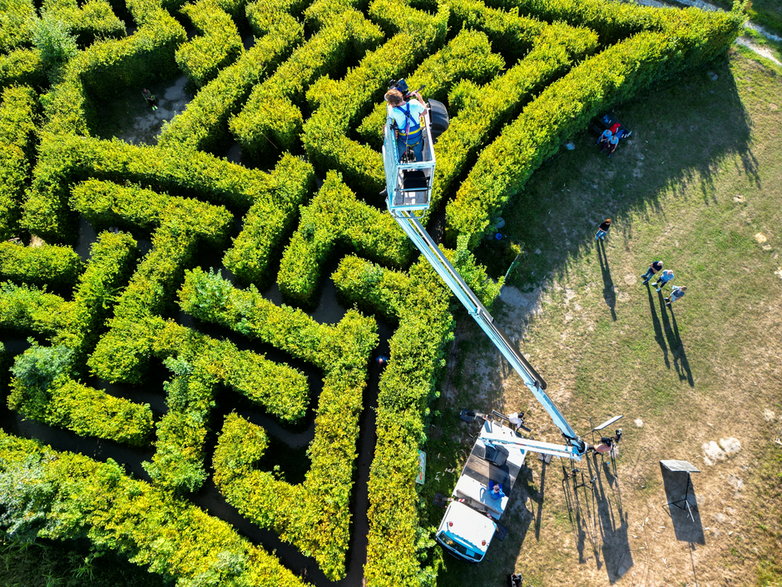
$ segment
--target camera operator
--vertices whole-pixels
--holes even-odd
[[[416,161],[421,161],[423,157],[423,134],[422,130],[423,118],[426,107],[420,93],[416,91],[408,93],[407,96],[414,96],[409,101],[405,100],[405,94],[397,87],[393,87],[385,93],[385,99],[388,104],[388,115],[396,131],[397,150],[401,161],[409,147],[412,148]],[[402,87],[406,89],[406,84]]]

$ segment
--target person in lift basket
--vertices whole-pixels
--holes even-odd
[[[412,149],[416,161],[423,161],[423,115],[426,110],[423,99],[417,91],[409,93],[413,98],[406,102],[404,94],[398,88],[392,88],[386,92],[385,99],[388,104],[388,115],[396,131],[396,143],[400,162],[408,149]]]

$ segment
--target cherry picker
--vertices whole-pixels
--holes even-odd
[[[473,562],[482,560],[497,529],[496,522],[505,510],[509,493],[529,451],[577,460],[587,452],[587,445],[576,433],[546,393],[546,383],[496,324],[492,316],[445,256],[421,223],[421,217],[429,208],[436,162],[434,144],[437,136],[447,128],[448,118],[445,106],[431,99],[428,110],[423,114],[422,135],[423,145],[421,161],[398,151],[397,131],[390,115],[387,120],[384,131],[383,156],[386,180],[386,199],[389,212],[476,322],[513,368],[559,429],[564,440],[561,444],[538,441],[520,436],[516,430],[493,418],[486,418],[436,534],[436,539],[452,554],[461,559]]]

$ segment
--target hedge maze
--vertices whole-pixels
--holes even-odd
[[[212,487],[248,522],[271,532],[316,563],[323,583],[346,577],[357,514],[369,521],[362,575],[370,586],[434,585],[441,563],[414,480],[453,325],[453,302],[434,272],[418,257],[384,208],[380,146],[387,82],[400,76],[450,107],[451,127],[439,138],[432,213],[443,233],[446,253],[487,305],[503,284],[490,280],[471,254],[496,216],[542,162],[599,113],[644,88],[721,54],[738,33],[741,14],[646,8],[603,0],[175,0],[0,0],[0,240],[0,381],[5,406],[0,416],[0,525],[10,537],[87,538],[97,551],[111,549],[180,585],[302,585],[308,580],[225,521],[196,505],[198,495]],[[102,135],[106,105],[148,87],[163,88],[185,75],[193,94],[186,107],[166,121],[154,144],[133,144]],[[289,480],[270,464],[291,458],[262,424],[270,418],[289,428],[312,422],[303,477]],[[373,410],[367,510],[355,511],[361,414]],[[25,418],[79,437],[83,452],[72,453],[26,438]],[[369,369],[380,340],[378,321],[393,325],[389,358],[370,406]],[[89,456],[98,440],[133,447],[140,466]],[[345,310],[330,324],[312,317],[329,280]]]

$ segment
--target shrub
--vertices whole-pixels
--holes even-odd
[[[292,587],[304,585],[273,556],[238,535],[227,523],[208,515],[202,510],[145,483],[131,478],[111,459],[104,464],[81,455],[55,451],[30,440],[23,440],[0,431],[0,510],[4,527],[28,529],[33,536],[63,540],[87,537],[97,549],[111,549],[121,553],[132,561],[168,578],[175,577],[183,584],[218,585],[230,584],[239,587]],[[24,478],[24,483],[13,482]]]
[[[590,119],[608,106],[626,99],[644,87],[679,70],[686,62],[681,60],[689,44],[697,42],[691,37],[644,31],[581,63],[562,78],[549,86],[525,108],[521,116],[505,128],[499,138],[482,152],[478,160],[447,209],[448,226],[450,239],[459,233],[468,236],[472,246],[480,239],[490,220],[548,156],[552,155],[569,136],[585,127]]]
[[[0,55],[0,86],[5,86],[15,83],[19,84],[42,85],[45,81],[45,66],[40,53],[37,49],[16,49],[7,54]]]
[[[187,273],[179,296],[183,310],[203,320],[218,323],[282,349],[295,356],[313,363],[325,371],[315,424],[315,437],[307,450],[312,464],[301,487],[274,480],[269,473],[257,472],[237,479],[217,473],[226,499],[257,524],[274,528],[284,540],[291,542],[307,555],[314,556],[328,578],[335,580],[344,576],[345,555],[349,545],[349,505],[352,488],[359,415],[362,407],[362,393],[365,385],[368,355],[377,342],[374,320],[363,317],[350,310],[336,326],[318,324],[301,311],[273,304],[254,290],[244,291],[236,289],[216,274],[195,269]]]
[[[141,262],[119,300],[108,333],[102,337],[88,361],[90,368],[102,378],[112,382],[139,382],[151,352],[152,342],[156,332],[162,325],[162,321],[154,317],[165,309],[169,294],[178,282],[185,267],[190,261],[195,250],[196,243],[200,240],[217,244],[225,236],[232,216],[224,209],[189,199],[172,198],[161,220],[161,226],[152,236],[152,248]]]
[[[73,319],[72,305],[58,296],[27,285],[17,285],[7,282],[0,282],[0,327],[11,330],[26,332],[31,331],[46,336],[51,336],[69,328]]]
[[[204,86],[187,106],[184,111],[163,127],[158,143],[162,147],[180,146],[195,149],[207,148],[223,138],[225,133],[224,126],[232,112],[245,101],[253,86],[266,76],[303,36],[303,27],[292,17],[282,11],[278,3],[255,2],[249,5],[248,10],[253,7],[269,17],[274,24],[269,33],[263,32],[255,33],[263,36],[256,39],[254,46],[242,54],[236,62],[222,70],[215,79]]]
[[[30,87],[11,87],[3,89],[0,107],[0,240],[18,235],[18,226],[19,207],[25,186],[29,178],[30,166],[27,157],[32,151],[35,128],[35,93]]]
[[[315,180],[314,170],[309,163],[289,155],[284,155],[270,175],[265,176],[262,186],[257,190],[255,202],[244,217],[242,229],[224,255],[223,264],[241,280],[248,283],[263,284],[268,281],[267,273],[273,252],[280,246],[284,236],[288,234],[294,222],[298,206],[308,198],[314,186]]]
[[[255,88],[241,112],[230,120],[231,131],[246,151],[257,154],[268,149],[267,142],[283,149],[289,149],[296,143],[303,123],[302,113],[291,101],[301,101],[304,90],[313,80],[338,68],[351,56],[378,42],[382,37],[380,31],[355,10],[342,10],[331,13],[327,24],[300,47],[266,80]]]
[[[350,70],[343,80],[337,83],[316,83],[308,90],[307,99],[318,106],[303,127],[302,142],[311,160],[318,166],[340,170],[349,184],[368,193],[378,193],[384,186],[384,176],[381,157],[377,151],[347,138],[348,131],[361,114],[362,105],[380,98],[379,89],[384,87],[389,79],[395,78],[421,60],[444,40],[449,12],[444,5],[435,16],[410,8],[402,3],[379,0],[371,4],[370,15],[388,29],[398,27],[403,29],[377,50],[367,53],[356,68]]]
[[[81,268],[81,260],[76,252],[69,247],[53,245],[25,246],[11,242],[0,242],[0,278],[9,278],[16,281],[24,281],[32,284],[43,285],[68,286],[74,283]]]
[[[358,251],[368,254],[371,258],[398,266],[404,263],[410,253],[407,239],[390,215],[359,201],[341,180],[340,175],[335,172],[328,172],[326,179],[316,196],[306,207],[302,207],[299,227],[284,251],[277,280],[281,292],[288,297],[303,302],[311,302],[320,278],[320,268],[333,247],[341,241]]]
[[[203,34],[179,46],[175,55],[176,61],[185,74],[199,86],[203,85],[215,76],[219,70],[232,61],[243,52],[242,39],[230,15],[223,10],[218,0],[201,0],[193,4],[187,4],[181,10]]]
[[[125,25],[114,13],[110,4],[102,0],[90,0],[79,6],[75,0],[47,0],[43,3],[42,10],[45,17],[55,18],[64,24],[68,31],[78,39],[80,45],[85,46],[89,45],[99,38],[125,36]]]
[[[78,50],[76,39],[71,33],[66,24],[56,17],[51,15],[44,15],[41,19],[37,20],[32,27],[32,41],[35,47],[39,50],[41,58],[45,67],[50,70],[59,70],[66,62],[77,54]]]

